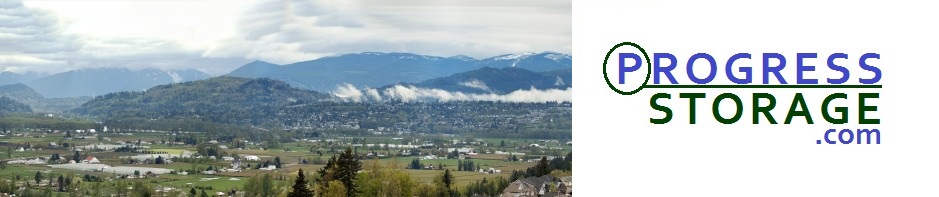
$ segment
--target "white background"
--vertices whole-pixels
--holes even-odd
[[[574,97],[574,139],[578,151],[575,163],[577,196],[939,196],[939,135],[936,128],[937,107],[935,89],[937,70],[937,32],[938,6],[925,2],[889,1],[839,2],[789,1],[751,2],[747,1],[573,1],[574,80],[577,88]],[[808,75],[823,82],[829,75],[825,60],[829,54],[838,52],[850,54],[845,66],[852,71],[850,83],[857,84],[857,77],[870,77],[856,65],[857,57],[866,52],[881,53],[881,59],[870,62],[883,72],[881,90],[730,90],[743,98],[745,108],[742,120],[735,125],[720,125],[710,114],[710,106],[714,96],[729,90],[663,90],[647,89],[633,96],[618,95],[607,87],[601,75],[603,57],[613,45],[625,41],[639,43],[650,53],[665,52],[676,54],[679,60],[678,73],[684,73],[684,63],[691,54],[705,52],[714,55],[718,63],[717,84],[727,84],[722,65],[731,54],[742,52],[754,53],[753,66],[759,66],[760,52],[775,52],[784,54],[789,62],[783,76],[792,84],[795,80],[795,52],[818,52],[820,57],[812,62],[819,71]],[[782,122],[795,92],[804,93],[815,123],[809,126],[799,117],[790,125],[752,125],[749,105],[750,93],[768,91],[777,97],[776,121]],[[882,132],[882,145],[818,145],[814,143],[830,128],[876,128]],[[850,107],[850,124],[832,125],[824,121],[819,111],[821,99],[833,92],[847,92],[849,99],[836,104]],[[881,118],[881,125],[857,125],[856,92],[880,92],[880,98],[871,101],[880,108],[870,116]],[[648,118],[663,116],[649,106],[649,97],[656,92],[670,92],[674,99],[662,103],[676,110],[672,122],[664,125],[651,125]],[[687,124],[687,100],[676,98],[679,92],[706,92],[708,97],[698,102],[698,125]],[[681,84],[691,83],[684,75],[676,75]],[[761,81],[760,75],[755,73],[755,81]]]

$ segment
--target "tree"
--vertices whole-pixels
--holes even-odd
[[[440,183],[441,181],[442,185],[447,192],[449,194],[453,194],[452,189],[453,184],[455,181],[455,179],[453,175],[449,170],[450,169],[446,169],[444,173],[442,174],[440,178]]]
[[[194,189],[196,188],[191,188],[189,192],[190,193],[190,197],[195,197],[197,194],[196,190]]]
[[[363,196],[403,197],[414,196],[412,192],[415,185],[411,178],[407,173],[400,170],[395,159],[393,159],[383,165],[377,160],[372,160],[366,164],[365,170],[358,174],[358,178],[356,180],[356,186],[359,191],[358,195]]]
[[[118,197],[126,196],[128,192],[128,187],[125,181],[119,181],[118,182],[116,185],[116,193]]]
[[[337,180],[333,180],[328,183],[328,187],[325,191],[323,196],[326,197],[342,197],[353,196],[352,194],[348,193],[348,188],[345,188],[344,184],[341,181]]]
[[[74,151],[73,159],[75,162],[76,163],[80,163],[81,160],[80,155],[78,151]]]
[[[63,192],[65,190],[64,185],[65,185],[64,181],[64,177],[61,175],[60,175],[57,180],[58,187],[58,191],[61,192]]]
[[[142,182],[140,181],[136,181],[133,185],[133,189],[130,196],[133,197],[150,197],[154,195],[152,190],[148,187]]]
[[[328,188],[331,181],[336,180],[341,182],[349,195],[350,196],[354,196],[357,192],[355,181],[357,172],[362,169],[362,165],[350,147],[337,156],[333,155],[327,163],[326,166],[317,171],[319,178],[317,178],[315,182],[320,185]]]
[[[566,170],[572,170],[572,152],[569,152],[565,158],[564,157],[565,166]]]
[[[273,189],[272,176],[269,174],[265,174],[263,175],[253,176],[246,181],[243,186],[243,190],[246,192],[244,196],[261,197],[270,197],[275,195]]]
[[[34,176],[35,183],[39,184],[41,182],[42,178],[42,176],[40,172],[38,170]]]
[[[307,183],[305,179],[304,174],[302,169],[300,169],[298,173],[298,176],[293,187],[293,191],[288,194],[288,197],[312,197],[313,195],[312,191],[310,191],[307,187]]]
[[[101,196],[101,184],[100,186],[101,181],[96,181],[93,187],[92,195],[90,196]]]
[[[486,178],[469,184],[465,187],[463,196],[499,196],[502,192],[509,184],[509,183],[505,178],[501,177],[497,177],[490,180]]]
[[[134,173],[135,177],[139,177],[140,175],[140,174],[139,170],[135,170]]]
[[[546,157],[542,157],[540,161],[538,163],[534,168],[534,173],[536,174],[532,174],[532,176],[537,177],[543,176],[551,173],[552,169]]]
[[[279,169],[282,168],[281,164],[281,160],[278,155],[276,158],[275,156],[274,163],[275,167]]]
[[[422,167],[422,166],[419,159],[418,158],[414,158],[416,159],[413,159],[408,167],[410,169],[421,169]]]

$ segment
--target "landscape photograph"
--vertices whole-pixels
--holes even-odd
[[[225,1],[221,0],[136,1],[0,0],[0,196],[179,197],[229,196],[236,197],[337,197],[341,196],[378,197],[428,196],[511,197],[572,196],[572,76],[571,1],[550,1],[310,0]]]

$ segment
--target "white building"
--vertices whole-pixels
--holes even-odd
[[[277,169],[275,165],[267,165],[269,166],[260,168],[260,170],[273,170]]]
[[[89,156],[80,162],[84,163],[88,163],[91,164],[100,163],[98,159],[97,158],[92,156]]]

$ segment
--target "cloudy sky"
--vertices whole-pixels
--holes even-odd
[[[278,0],[256,1],[226,0],[144,0],[126,1],[104,0],[0,0],[0,71],[55,73],[79,68],[109,67],[177,69],[194,68],[215,75],[224,74],[249,61],[260,60],[283,64],[341,54],[373,51],[384,52],[406,52],[442,56],[464,55],[481,58],[510,53],[552,51],[571,53],[571,2],[552,0],[478,0],[468,1],[440,0]]]

